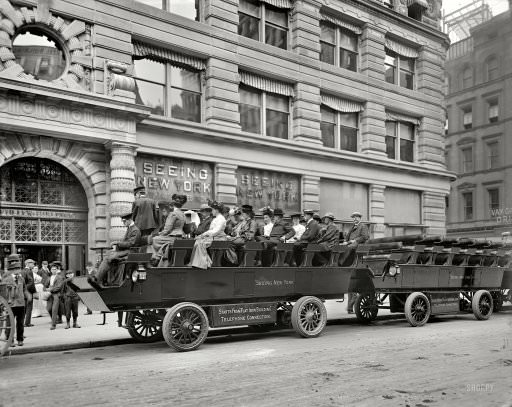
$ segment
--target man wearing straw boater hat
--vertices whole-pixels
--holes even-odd
[[[29,294],[27,291],[25,281],[22,272],[21,262],[18,254],[10,254],[7,259],[7,273],[1,282],[7,286],[7,301],[10,306],[15,317],[16,338],[18,346],[23,346],[24,336],[24,323],[25,301]],[[10,335],[10,331],[5,333],[8,338]]]

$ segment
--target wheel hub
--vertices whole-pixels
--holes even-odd
[[[313,311],[309,310],[308,310],[305,315],[305,319],[307,322],[311,322],[315,319],[314,318],[315,313]]]

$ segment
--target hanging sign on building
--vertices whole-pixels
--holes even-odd
[[[237,200],[239,205],[248,204],[252,205],[255,211],[266,206],[273,208],[281,208],[288,215],[292,212],[299,212],[301,196],[300,189],[301,177],[298,175],[239,167],[237,171]]]
[[[138,154],[136,158],[136,173],[135,180],[137,187],[142,185],[146,187],[147,195],[157,201],[165,201],[170,202],[172,194],[183,194],[187,196],[187,202],[184,207],[192,209],[197,208],[208,199],[212,199],[213,195],[213,165],[209,163],[205,163],[187,160],[144,154]]]
[[[0,208],[0,216],[7,217],[39,218],[44,219],[55,219],[78,220],[87,220],[87,212],[66,212],[62,211],[40,210],[27,209],[7,208]]]

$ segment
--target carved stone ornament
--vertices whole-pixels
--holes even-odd
[[[128,69],[128,65],[120,62],[107,60],[104,64],[104,71],[105,75],[104,86],[105,87],[104,92],[105,95],[114,96],[124,99],[128,101],[133,101],[135,98],[136,87],[135,78],[125,75]]]
[[[71,21],[52,15],[47,6],[41,5],[32,8],[15,6],[9,0],[0,0],[0,78],[6,78],[22,80],[28,82],[46,83],[50,85],[63,88],[80,89],[88,86],[88,80],[92,66],[92,58],[90,54],[90,39],[89,30],[84,21],[75,20]],[[38,80],[24,71],[23,67],[16,62],[16,57],[12,51],[14,35],[17,29],[29,25],[40,25],[50,30],[60,39],[70,56],[67,70],[61,77],[51,81]]]

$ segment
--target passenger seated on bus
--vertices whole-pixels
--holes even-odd
[[[365,243],[369,238],[369,232],[367,226],[361,222],[362,216],[360,212],[356,211],[351,214],[351,218],[353,219],[353,225],[347,234],[344,241],[341,245],[347,245],[350,249],[345,255],[340,258],[340,264],[341,266],[349,264],[352,264],[355,259],[357,246],[360,244]]]
[[[316,243],[320,244],[323,248],[323,252],[319,253],[314,257],[313,261],[313,265],[324,265],[328,263],[330,259],[330,253],[332,248],[339,245],[339,233],[337,228],[334,222],[335,218],[332,213],[328,212],[322,217],[322,221],[325,226],[320,230],[319,236]]]
[[[305,225],[301,224],[300,222],[302,215],[303,214],[298,213],[294,213],[290,215],[292,222],[292,229],[294,230],[295,234],[291,237],[285,240],[285,243],[294,243],[298,241],[301,237],[305,230]]]
[[[228,210],[227,216],[225,232],[227,236],[231,236],[234,232],[236,228],[240,225],[242,221],[241,216],[241,209],[237,207],[235,207]]]
[[[184,212],[185,218],[185,225],[183,226],[184,238],[188,238],[189,239],[194,237],[195,233],[200,222],[199,216],[195,211],[191,210]]]
[[[287,223],[283,221],[284,211],[277,207],[273,212],[273,225],[268,236],[259,236],[256,240],[260,242],[263,242],[264,246],[261,257],[261,262],[264,267],[270,266],[273,260],[274,249],[277,244],[291,238],[295,234],[295,230]]]
[[[191,237],[195,238],[200,235],[209,230],[211,223],[213,219],[212,212],[212,208],[207,204],[201,204],[199,211],[200,222],[196,229]]]
[[[246,242],[250,241],[254,241],[257,229],[257,225],[254,216],[253,207],[250,205],[242,205],[241,210],[241,222],[237,225],[228,238],[232,244],[232,248],[227,255],[228,259],[229,260],[234,263],[239,264],[241,261],[243,253],[243,248]]]
[[[171,211],[169,204],[160,206],[164,214],[167,214],[164,229],[151,239],[153,254],[152,262],[155,262],[162,258],[168,247],[178,238],[183,238],[183,227],[185,223],[185,216],[181,210],[181,208],[187,201],[186,195],[182,195],[172,194],[172,206],[175,208]]]
[[[133,221],[131,212],[122,216],[121,215],[122,222],[127,228],[124,239],[116,244],[113,244],[113,249],[102,261],[98,269],[97,276],[88,276],[89,279],[95,280],[101,284],[105,284],[108,279],[108,275],[113,272],[115,272],[120,262],[126,258],[130,252],[130,248],[138,246],[141,238],[141,234],[140,230]]]
[[[317,241],[320,230],[320,227],[317,222],[313,219],[314,211],[312,210],[304,210],[304,215],[306,223],[305,230],[301,237],[294,245],[292,264],[289,265],[294,265],[299,266],[302,262],[303,252],[309,243],[314,243]]]
[[[196,237],[196,241],[192,252],[190,266],[203,269],[211,268],[212,261],[206,249],[210,247],[213,240],[227,240],[227,237],[224,232],[226,225],[226,219],[222,214],[224,207],[222,203],[214,201],[210,201],[209,204],[212,210],[213,219],[208,230],[200,235]]]

